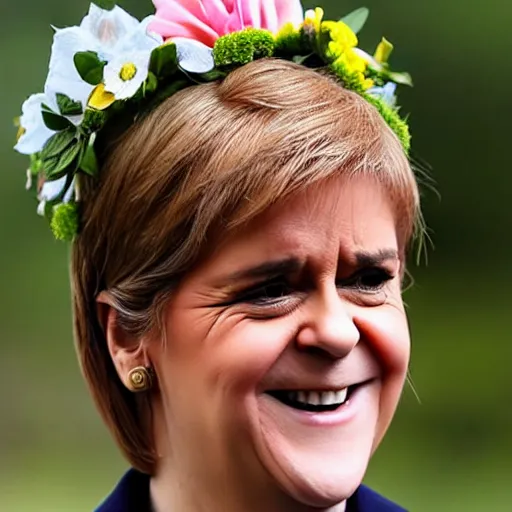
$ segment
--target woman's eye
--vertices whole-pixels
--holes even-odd
[[[304,298],[304,294],[293,288],[285,278],[280,277],[268,281],[255,286],[238,294],[231,305],[241,305],[248,316],[257,319],[267,319],[274,318],[286,315],[294,311],[302,302]]]
[[[289,285],[284,280],[280,279],[281,280],[274,280],[260,285],[243,293],[239,298],[239,301],[259,305],[272,304],[283,298],[288,296],[292,291]]]
[[[380,268],[369,268],[367,269],[363,269],[359,271],[354,275],[347,279],[342,285],[343,286],[366,292],[377,292],[384,286],[386,282],[392,280],[394,276],[384,269]]]

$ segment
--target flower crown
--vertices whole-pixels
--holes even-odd
[[[27,188],[34,191],[39,201],[38,213],[47,217],[56,239],[72,240],[79,231],[79,184],[77,178],[81,172],[96,177],[100,169],[95,147],[97,136],[112,119],[128,115],[130,122],[179,90],[195,84],[221,79],[231,71],[256,59],[272,57],[289,60],[313,68],[328,68],[346,88],[356,92],[376,107],[400,140],[406,153],[411,145],[407,123],[399,116],[395,93],[397,84],[412,85],[410,75],[391,71],[388,61],[394,46],[383,38],[372,57],[358,48],[357,34],[365,23],[369,13],[366,8],[357,9],[339,21],[324,21],[321,7],[304,14],[299,0],[206,0],[202,2],[190,2],[186,0],[153,0],[157,13],[139,22],[116,4],[115,0],[93,0],[89,12],[79,26],[55,30],[48,75],[43,93],[33,95],[23,104],[21,117],[17,121],[19,128],[16,151],[30,156],[30,166],[27,172]]]

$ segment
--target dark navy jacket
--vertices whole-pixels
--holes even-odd
[[[149,494],[149,477],[132,469],[128,471],[111,494],[95,512],[150,512],[149,505],[150,501]],[[347,507],[347,512],[406,512],[406,510],[384,498],[365,486],[360,486],[354,495],[349,499]]]

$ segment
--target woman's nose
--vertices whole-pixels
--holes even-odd
[[[340,297],[337,288],[333,286],[318,292],[318,294],[311,297],[306,318],[297,335],[296,340],[297,345],[300,350],[312,350],[326,352],[331,358],[342,358],[349,354],[350,352],[360,340],[360,333],[354,322],[349,305]]]

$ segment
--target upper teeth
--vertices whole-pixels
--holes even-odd
[[[312,405],[325,405],[340,404],[346,401],[348,388],[336,391],[323,391],[319,392],[315,391],[288,391],[288,398],[293,401],[296,401]]]

